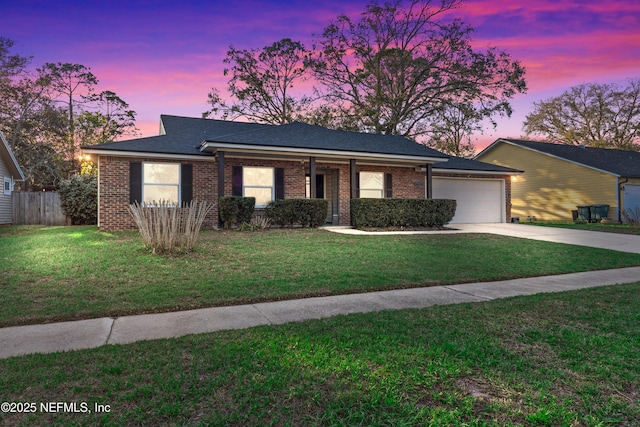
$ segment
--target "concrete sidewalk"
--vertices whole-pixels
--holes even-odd
[[[47,353],[92,348],[108,344],[121,344],[144,340],[158,339],[223,330],[248,328],[263,325],[274,325],[330,317],[344,314],[426,307],[467,302],[479,302],[521,295],[575,290],[608,285],[640,282],[640,267],[587,272],[511,280],[442,286],[313,298],[225,307],[208,308],[188,311],[107,318],[37,325],[11,327],[0,329],[0,359],[34,353]]]

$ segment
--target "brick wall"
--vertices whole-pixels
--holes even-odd
[[[99,181],[100,185],[99,214],[99,226],[104,231],[128,230],[137,229],[129,211],[129,162],[160,162],[177,163],[175,161],[146,158],[127,158],[108,156],[99,156]],[[297,160],[293,161],[231,158],[227,157],[225,161],[225,172],[224,195],[232,195],[232,166],[249,166],[283,168],[285,179],[285,198],[305,198],[305,175],[309,173],[309,162]],[[425,172],[420,172],[408,167],[373,166],[356,164],[357,171],[391,173],[393,177],[393,198],[425,198]],[[193,165],[193,200],[217,202],[218,194],[218,178],[217,161],[179,161]],[[350,221],[350,175],[349,164],[317,161],[316,166],[317,171],[337,170],[339,181],[339,218],[341,225],[348,225]],[[437,172],[433,176],[444,176],[474,178],[496,178],[505,180],[507,222],[511,217],[511,178],[500,175],[482,175],[450,174]],[[218,212],[216,207],[208,216],[204,224],[205,229],[218,226]]]
[[[217,202],[217,170],[214,162],[206,161],[170,161],[147,158],[128,158],[108,156],[99,156],[98,160],[99,168],[99,225],[101,230],[108,231],[135,230],[137,228],[129,212],[130,193],[129,188],[129,171],[131,162],[184,163],[189,163],[193,165],[193,200],[213,202]],[[217,224],[217,208],[207,216],[203,227],[210,228]]]

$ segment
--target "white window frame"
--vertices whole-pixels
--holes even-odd
[[[4,195],[11,195],[13,191],[13,179],[10,177],[6,177],[6,175],[3,179],[3,189]]]
[[[181,163],[153,162],[142,162],[142,195],[143,205],[150,206],[155,206],[151,201],[147,202],[145,199],[145,190],[147,185],[173,187],[177,188],[177,201],[166,201],[169,202],[175,202],[168,205],[171,206],[179,206],[181,201]],[[178,166],[178,179],[177,183],[169,182],[151,182],[147,183],[145,180],[145,167],[148,165],[176,166]],[[156,200],[155,203],[161,202],[160,200]]]
[[[360,198],[385,198],[385,172],[362,171],[359,172],[360,176]],[[362,174],[374,174],[381,176],[382,189],[374,188],[366,188],[362,186],[363,179],[362,178]],[[363,190],[368,191],[380,191],[380,197],[362,197]]]
[[[248,197],[246,194],[246,189],[256,188],[257,189],[271,189],[271,194],[270,201],[273,201],[275,198],[275,167],[251,166],[243,166],[242,171],[243,174],[242,179],[242,191],[243,197]],[[271,174],[271,185],[255,185],[257,184],[247,185],[246,182],[246,178],[245,171],[255,169],[270,170]],[[268,205],[259,205],[257,199],[255,208],[263,208]]]

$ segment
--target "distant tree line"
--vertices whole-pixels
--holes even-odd
[[[98,80],[88,67],[80,64],[66,63],[46,63],[37,67],[32,66],[33,58],[13,53],[14,40],[0,36],[0,129],[5,135],[26,177],[24,188],[28,190],[57,189],[60,182],[82,171],[92,171],[78,156],[80,145],[91,145],[109,141],[126,134],[137,135],[135,124],[136,113],[130,109],[128,104],[112,91],[106,90],[96,93]]]

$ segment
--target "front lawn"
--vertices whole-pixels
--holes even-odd
[[[35,405],[36,413],[0,413],[1,425],[73,425],[314,426],[318,425],[461,426],[640,426],[640,282],[634,284],[414,310],[359,314],[285,325],[189,336],[177,339],[152,341],[58,354],[34,355],[0,360],[0,401]],[[80,412],[83,403],[92,413],[42,413],[41,402],[75,403]],[[110,411],[93,413],[96,403]]]
[[[273,230],[265,232],[203,232],[196,251],[188,255],[163,257],[151,254],[143,247],[137,232],[103,233],[92,227],[0,227],[0,296],[2,300],[0,326],[85,318],[187,309],[210,306],[407,287],[506,279],[640,265],[640,255],[560,244],[481,234],[402,236],[347,236],[320,230]]]

